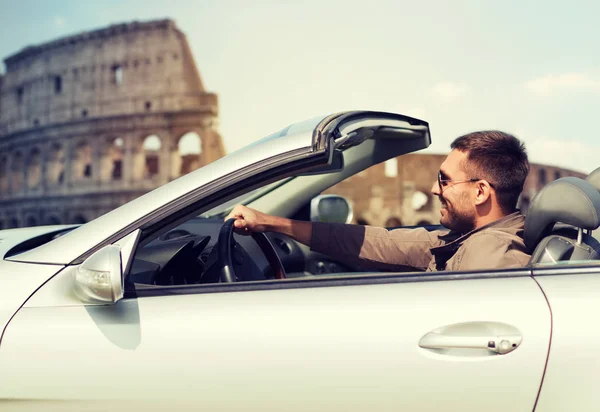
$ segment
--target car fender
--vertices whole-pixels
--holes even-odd
[[[63,265],[45,265],[5,261],[0,261],[0,349],[5,329],[14,315],[19,309],[35,291],[64,267]]]

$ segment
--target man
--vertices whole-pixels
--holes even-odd
[[[524,216],[515,208],[529,170],[529,164],[524,145],[514,136],[498,131],[479,131],[456,138],[451,145],[452,150],[440,167],[437,180],[431,189],[432,194],[439,198],[442,205],[440,223],[451,231],[428,231],[422,228],[388,230],[384,228],[343,224],[296,221],[280,217],[267,215],[243,206],[236,206],[226,219],[236,218],[235,226],[237,233],[248,234],[254,231],[269,231],[283,233],[308,246],[314,251],[329,255],[333,258],[362,266],[385,270],[404,270],[407,266],[420,270],[434,271],[441,270],[472,270],[526,266],[529,259],[523,239]]]

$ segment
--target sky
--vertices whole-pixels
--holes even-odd
[[[512,133],[525,142],[531,161],[560,166],[587,173],[600,166],[600,143],[595,126],[600,97],[600,25],[596,23],[600,10],[599,1],[484,1],[414,1],[326,1],[142,0],[118,1],[0,0],[0,58],[8,57],[24,47],[116,23],[171,18],[186,35],[207,91],[219,94],[220,131],[228,153],[295,122],[339,111],[360,109],[390,111],[421,118],[430,123],[433,144],[427,152],[446,153],[453,138],[475,130],[497,129]]]

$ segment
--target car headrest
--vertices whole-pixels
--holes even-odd
[[[600,191],[600,167],[593,171],[587,176],[585,180],[588,182],[598,190]]]
[[[529,250],[533,250],[538,242],[551,231],[555,223],[559,222],[574,226],[578,228],[593,230],[600,226],[600,192],[588,182],[582,179],[574,177],[566,177],[555,180],[543,187],[534,198],[531,203],[525,220],[524,237],[525,244]]]

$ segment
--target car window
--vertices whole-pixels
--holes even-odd
[[[416,162],[415,155],[407,154],[372,166],[349,177],[324,191],[323,194],[334,194],[342,196],[348,200],[353,210],[353,223],[383,227],[424,226],[434,226],[439,225],[440,203],[438,199],[430,193],[430,188],[436,177],[433,167],[422,168],[415,174],[414,169],[421,167]],[[442,161],[438,157],[434,157],[432,163],[437,160]]]
[[[131,266],[126,276],[126,284],[131,285],[139,284],[161,286],[206,284],[219,283],[222,267],[217,248],[219,233],[223,225],[225,216],[238,204],[245,204],[272,191],[295,178],[291,177],[276,181],[240,195],[199,214],[190,213],[191,217],[174,226],[165,219],[165,227],[161,229],[152,228],[142,234],[143,241],[137,246]],[[233,235],[238,245],[233,259],[239,264],[238,275],[240,281],[266,280],[274,278],[271,266],[252,237]],[[291,249],[298,250],[296,246],[290,248],[287,243],[277,243],[278,247],[287,260],[288,268],[295,271],[302,263],[301,254],[285,253]],[[290,263],[290,259],[296,260]]]
[[[271,191],[275,188],[293,179],[294,177],[283,179],[265,186],[253,190],[238,196],[197,216],[200,218],[220,218],[224,217],[232,210],[235,205],[240,204],[245,205],[253,200],[262,196]]]

